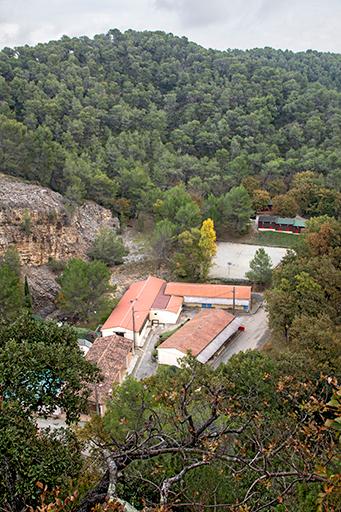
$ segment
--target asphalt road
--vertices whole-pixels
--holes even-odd
[[[235,354],[242,351],[259,348],[268,340],[270,332],[269,330],[267,314],[262,305],[255,314],[243,317],[243,325],[245,326],[245,330],[238,333],[227,345],[225,349],[215,360],[213,364],[215,368],[221,363],[226,362]]]
[[[132,373],[132,374],[137,380],[141,380],[154,374],[157,368],[157,363],[152,357],[152,352],[157,341],[159,336],[165,329],[159,326],[153,329],[147,338],[144,347],[141,349],[139,349],[140,355],[139,359]]]

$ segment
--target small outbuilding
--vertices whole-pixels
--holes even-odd
[[[190,352],[200,362],[204,364],[208,363],[216,357],[235,333],[240,329],[242,323],[242,319],[233,315],[222,309],[206,309],[197,313],[191,320],[186,323],[157,348],[159,364],[163,364],[175,366],[180,366],[180,360]]]
[[[94,363],[99,367],[103,380],[96,384],[90,385],[91,393],[89,400],[89,409],[101,415],[105,413],[105,405],[111,394],[114,383],[120,384],[124,379],[127,373],[133,354],[133,344],[131,340],[115,335],[103,337],[98,337],[94,342],[86,355],[86,359]]]
[[[183,298],[178,296],[169,295],[165,294],[165,290],[167,285],[165,281],[161,288],[159,293],[156,298],[151,307],[149,317],[152,323],[157,324],[175,324],[177,321],[182,310],[183,302]]]

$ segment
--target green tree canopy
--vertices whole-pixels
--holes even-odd
[[[1,321],[7,321],[16,318],[20,313],[23,306],[23,285],[21,280],[19,255],[15,249],[9,248],[0,260],[0,315]]]
[[[162,505],[171,507],[175,500],[185,500],[193,508],[197,502],[208,508],[220,505],[230,509],[245,499],[249,508],[269,508],[271,502],[290,503],[299,508],[300,497],[292,491],[299,482],[315,482],[321,491],[323,479],[315,465],[318,460],[331,482],[330,493],[337,502],[337,485],[329,478],[335,468],[336,458],[332,454],[335,435],[331,431],[319,437],[319,445],[315,443],[318,421],[314,417],[317,408],[322,412],[323,404],[312,411],[311,406],[325,392],[331,397],[333,387],[325,383],[322,392],[316,384],[317,372],[300,357],[287,354],[277,359],[254,350],[233,357],[226,365],[221,365],[216,371],[188,357],[181,369],[160,368],[156,375],[144,382],[137,382],[131,378],[115,388],[104,417],[86,426],[86,436],[97,444],[97,456],[106,458],[109,475],[100,482],[114,500],[118,496],[139,506],[146,500],[154,507]],[[272,483],[264,489],[261,481],[269,477]],[[257,463],[266,457],[266,468]],[[242,471],[242,475],[236,480],[236,471]],[[314,453],[307,449],[314,442]],[[216,490],[212,493],[206,492],[207,488]],[[97,493],[94,489],[88,498]],[[290,494],[286,489],[290,484]],[[221,483],[217,489],[218,479]]]
[[[156,223],[152,237],[151,242],[153,252],[158,260],[159,264],[167,262],[171,259],[173,251],[175,245],[176,235],[176,226],[169,219],[165,219]]]
[[[250,262],[250,271],[246,272],[246,277],[252,282],[256,284],[267,285],[271,284],[272,274],[272,264],[271,259],[263,247],[256,250],[254,258]]]
[[[182,232],[178,237],[177,244],[173,260],[173,268],[176,276],[187,281],[203,281],[207,279],[212,260],[216,252],[216,235],[212,219],[206,219],[203,223],[200,229],[196,228]]]
[[[107,265],[112,266],[116,264],[122,264],[124,256],[125,256],[129,253],[125,248],[123,243],[122,238],[118,237],[116,233],[112,229],[108,228],[102,228],[96,237],[91,247],[88,252],[89,257],[94,260],[99,260],[103,262]]]
[[[109,285],[110,272],[105,263],[98,261],[88,262],[78,259],[71,259],[68,263],[62,274],[58,279],[61,286],[58,301],[63,313],[72,319],[85,322],[100,322],[108,313],[111,307],[110,301],[108,297],[113,288]]]
[[[98,370],[85,359],[78,346],[76,332],[68,326],[59,326],[54,322],[35,321],[28,312],[14,321],[0,327],[0,392],[1,396],[0,417],[0,463],[3,470],[0,482],[0,506],[7,510],[20,510],[30,505],[37,506],[41,490],[37,486],[37,481],[51,490],[55,487],[61,487],[61,497],[68,492],[72,479],[78,477],[83,464],[81,452],[82,448],[74,432],[68,429],[58,428],[52,432],[48,429],[37,430],[37,419],[49,416],[60,408],[66,416],[67,423],[77,421],[81,413],[87,410],[88,384],[98,380]]]
[[[247,191],[243,186],[233,188],[224,196],[222,204],[222,212],[224,216],[224,220],[232,231],[235,231],[240,234],[246,232],[250,218],[253,212],[251,199]]]
[[[25,314],[12,323],[3,326],[0,330],[0,381],[3,399],[18,403],[28,414],[39,413],[46,415],[53,412],[57,406],[65,411],[68,420],[73,420],[77,418],[80,412],[86,410],[86,401],[88,393],[84,383],[92,381],[96,375],[95,368],[85,360],[77,344],[77,337],[75,331],[68,327],[59,327],[56,323],[37,321],[31,318],[29,314]]]

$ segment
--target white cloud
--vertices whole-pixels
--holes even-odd
[[[19,25],[14,23],[0,22],[0,48],[6,45],[8,46],[10,45],[12,41],[16,41],[19,35],[20,30],[20,26]]]
[[[63,34],[92,36],[96,33],[106,32],[111,28],[145,30],[162,30],[185,36],[207,47],[224,48],[245,48],[269,46],[299,50],[311,48],[327,51],[341,51],[341,0],[261,0],[47,0],[0,0],[0,46],[12,46],[24,44],[34,44],[58,38]]]

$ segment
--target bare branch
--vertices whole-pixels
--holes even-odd
[[[198,467],[208,464],[210,462],[202,460],[185,467],[176,475],[172,477],[168,478],[163,482],[160,493],[160,505],[164,505],[168,503],[168,496],[171,489],[172,485],[182,480],[186,473]]]

